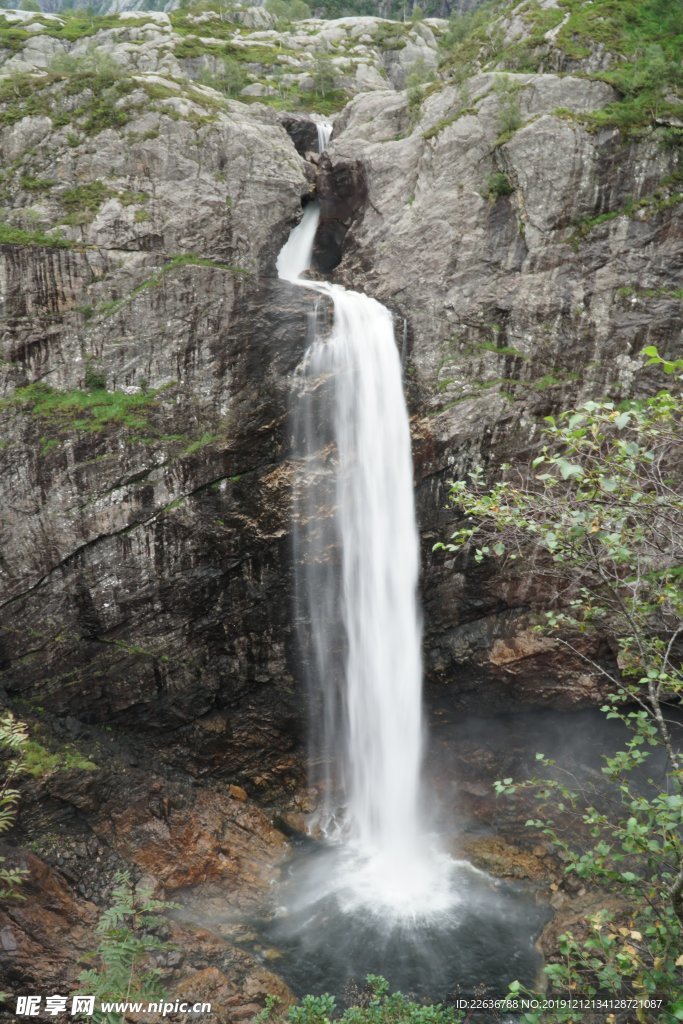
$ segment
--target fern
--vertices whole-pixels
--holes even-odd
[[[20,794],[13,784],[15,778],[22,770],[24,761],[22,749],[29,739],[24,724],[16,720],[10,711],[0,715],[0,757],[8,753],[14,755],[4,763],[0,780],[0,834],[8,831],[15,824],[17,813],[17,806]],[[27,874],[26,869],[6,867],[6,858],[0,855],[0,900],[16,900],[25,899],[20,889]]]
[[[99,962],[97,966],[84,969],[79,976],[81,991],[96,997],[96,1008],[92,1018],[95,1024],[122,1024],[124,1015],[98,1010],[102,1000],[157,1000],[164,997],[161,981],[161,972],[150,964],[150,953],[170,948],[170,944],[157,934],[165,925],[164,912],[176,905],[163,900],[152,899],[150,890],[145,888],[135,889],[128,872],[121,872],[116,875],[111,904],[102,914],[95,930],[102,939],[96,951],[85,956],[83,960]]]

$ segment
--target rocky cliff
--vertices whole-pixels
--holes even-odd
[[[540,64],[534,71],[508,67],[498,52],[443,60],[444,23],[399,24],[371,18],[302,22],[279,34],[260,12],[227,24],[216,12],[132,15],[103,25],[8,11],[3,22],[0,102],[3,214],[0,232],[2,442],[0,446],[2,677],[4,699],[28,724],[41,753],[17,838],[44,858],[28,858],[36,905],[50,908],[51,919],[17,908],[2,920],[3,969],[13,986],[35,977],[35,962],[54,985],[71,983],[77,967],[59,941],[59,919],[68,920],[76,949],[91,947],[96,910],[117,867],[129,865],[210,918],[215,885],[253,907],[286,840],[245,796],[277,801],[295,816],[303,806],[301,667],[292,629],[289,379],[306,346],[311,296],[275,279],[275,256],[314,190],[324,210],[316,250],[319,270],[379,298],[394,312],[411,408],[424,561],[425,661],[429,686],[459,708],[490,701],[501,707],[592,703],[598,696],[595,679],[526,629],[533,593],[519,582],[494,580],[431,553],[432,544],[450,533],[446,483],[479,461],[493,468],[530,450],[545,414],[582,398],[637,389],[637,354],[649,342],[671,353],[680,342],[680,175],[673,114],[654,116],[634,131],[603,115],[619,99],[609,75],[595,79],[595,50],[582,57],[560,47],[562,10],[546,1],[554,23],[539,37],[535,5],[521,4],[493,26],[504,50],[534,29]],[[236,947],[195,930],[179,938],[191,952],[167,967],[176,987],[209,981],[224,1000],[226,1019],[244,1019],[278,982]],[[320,111],[334,117],[333,142],[323,158],[311,153]]]
[[[407,331],[406,381],[412,402],[420,513],[424,542],[423,588],[426,620],[427,680],[456,687],[464,700],[479,701],[485,679],[496,702],[531,703],[548,700],[564,705],[596,698],[595,681],[581,664],[564,664],[567,656],[526,632],[530,588],[482,585],[482,573],[471,567],[467,577],[441,555],[431,556],[430,545],[448,533],[447,484],[474,466],[513,460],[532,446],[543,416],[591,397],[630,393],[641,348],[652,343],[674,352],[680,344],[680,293],[681,249],[679,157],[652,132],[626,139],[613,126],[591,132],[580,116],[609,104],[615,95],[608,84],[574,76],[483,73],[428,95],[416,116],[405,94],[373,94],[354,99],[337,121],[329,160],[361,160],[367,170],[368,202],[348,238],[340,272],[347,283],[359,283],[392,308]],[[512,100],[518,124],[512,134],[504,128]]]

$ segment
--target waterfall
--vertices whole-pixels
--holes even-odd
[[[416,595],[419,560],[414,507],[410,431],[401,381],[401,365],[389,311],[373,298],[328,283],[306,280],[319,213],[316,204],[310,204],[277,259],[279,277],[328,296],[334,307],[332,331],[316,331],[295,380],[294,414],[298,464],[295,514],[297,585],[301,606],[299,616],[313,677],[312,705],[320,710],[312,728],[312,758],[321,792],[318,826],[348,853],[339,881],[346,908],[373,905],[383,913],[412,914],[443,908],[450,901],[441,858],[427,848],[421,816],[422,725],[420,627]]]
[[[326,149],[330,140],[333,128],[332,124],[325,122],[316,122],[317,131],[318,151],[321,155]]]

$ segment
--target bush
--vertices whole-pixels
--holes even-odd
[[[230,97],[238,95],[243,87],[247,84],[248,78],[247,72],[239,61],[231,55],[227,54],[218,60],[218,68],[214,73],[205,68],[198,76],[198,81],[202,84],[209,86]]]

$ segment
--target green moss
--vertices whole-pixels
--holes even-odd
[[[96,770],[98,766],[79,752],[72,744],[60,748],[55,753],[49,750],[34,739],[30,739],[22,746],[23,766],[26,772],[35,778],[43,778],[56,772],[69,771],[91,771]]]
[[[635,297],[641,300],[664,298],[668,298],[678,300],[683,300],[683,288],[675,289],[663,289],[643,288],[636,286],[625,286],[617,289],[617,295],[622,298]]]

